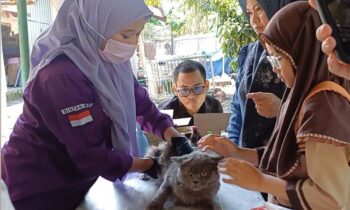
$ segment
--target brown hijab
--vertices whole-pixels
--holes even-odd
[[[282,106],[274,130],[261,161],[260,167],[263,172],[275,175],[284,178],[289,178],[293,176],[293,172],[298,164],[298,152],[297,135],[294,130],[295,122],[305,98],[316,85],[324,81],[332,81],[340,85],[350,93],[349,81],[336,76],[329,72],[327,66],[327,58],[321,51],[321,43],[316,40],[315,32],[321,22],[317,11],[310,7],[307,2],[296,2],[288,5],[279,11],[270,21],[264,32],[260,36],[263,42],[268,43],[289,58],[295,70],[296,80],[292,89],[286,91],[282,100]],[[332,143],[329,139],[337,140],[337,143],[344,144],[350,144],[350,130],[349,126],[350,112],[350,104],[345,98],[330,91],[322,92],[322,97],[313,97],[309,107],[305,106],[303,110],[311,110],[303,118],[304,123],[297,132],[306,132],[329,138],[328,139],[327,143]],[[322,112],[317,108],[317,104],[322,104]],[[346,107],[341,112],[336,107]]]

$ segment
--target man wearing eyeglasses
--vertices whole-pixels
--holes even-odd
[[[169,99],[163,102],[159,105],[159,109],[173,109],[174,111],[173,119],[192,117],[192,118],[189,124],[191,127],[193,124],[193,115],[197,113],[222,113],[223,111],[221,103],[218,100],[211,96],[206,95],[209,87],[209,82],[206,78],[206,72],[204,66],[200,63],[196,61],[190,60],[186,60],[178,65],[175,69],[173,75],[174,84],[173,85],[173,91],[175,95]]]

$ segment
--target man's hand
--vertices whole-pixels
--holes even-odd
[[[257,92],[255,93],[250,93],[246,95],[247,100],[248,99],[252,99],[254,101],[257,112],[260,115],[267,118],[273,118],[277,117],[279,109],[281,102],[280,98],[279,98],[275,95],[271,93]]]

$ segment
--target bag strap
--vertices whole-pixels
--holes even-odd
[[[302,111],[305,104],[309,99],[318,93],[322,92],[323,91],[333,91],[341,95],[345,98],[350,102],[350,93],[344,88],[340,85],[334,82],[330,81],[325,81],[318,84],[313,88],[305,99],[299,112],[299,113],[296,123],[297,121],[297,126],[295,127],[295,131],[297,131],[300,127],[301,120],[304,114]]]

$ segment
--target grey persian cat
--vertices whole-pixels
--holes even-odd
[[[161,167],[159,174],[159,176],[162,182],[158,190],[146,209],[149,210],[162,210],[166,201],[170,200],[174,201],[175,206],[197,208],[203,210],[214,210],[214,204],[213,199],[220,188],[218,168],[218,162],[223,158],[215,153],[196,151],[189,154],[177,157],[173,157],[173,148],[167,144],[163,144],[158,147],[153,149],[147,156],[154,157],[159,157],[158,160]]]

